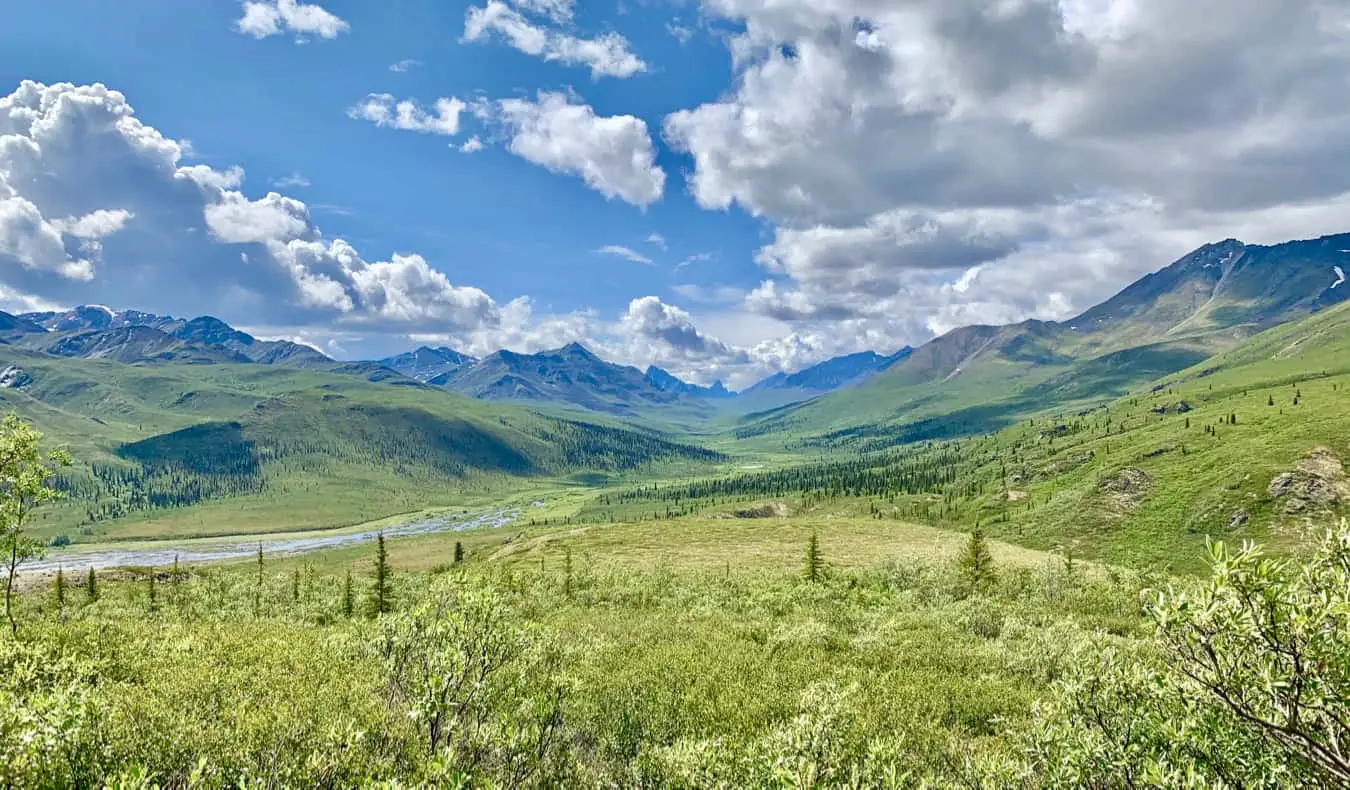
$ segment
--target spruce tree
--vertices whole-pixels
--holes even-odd
[[[957,563],[963,580],[971,592],[982,590],[992,583],[995,576],[992,556],[990,552],[982,528],[976,527],[971,533],[966,545]]]
[[[387,551],[382,530],[377,535],[377,551],[374,572],[374,582],[372,590],[372,610],[374,617],[389,612],[390,583]]]
[[[564,546],[564,561],[565,583],[565,595],[570,598],[572,594],[573,579],[572,550],[570,544]]]
[[[260,540],[257,545],[257,553],[256,558],[257,570],[254,599],[253,614],[256,619],[261,616],[261,603],[263,586],[264,568],[264,561],[262,544]]]
[[[456,540],[454,551],[454,563],[457,564],[463,562],[464,556],[464,552],[462,542]]]
[[[815,583],[823,579],[824,561],[820,551],[817,532],[813,531],[808,541],[804,562],[803,573],[805,579],[809,582]]]
[[[62,567],[58,566],[58,570],[55,579],[54,591],[55,601],[60,619],[64,621],[65,617],[65,581]]]
[[[98,594],[96,571],[92,565],[88,568],[86,584],[86,592],[88,603],[95,603],[98,599]]]
[[[292,595],[293,603],[299,604],[300,598],[300,571],[298,566],[296,566],[293,571],[292,586]]]
[[[342,611],[345,618],[350,619],[353,614],[354,603],[353,596],[353,583],[351,570],[347,569],[343,591],[342,604]]]
[[[149,611],[153,613],[156,609],[156,601],[155,572],[153,567],[148,574],[147,579],[148,601]]]

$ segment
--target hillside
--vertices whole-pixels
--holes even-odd
[[[126,365],[102,359],[70,359],[0,346],[0,409],[18,411],[81,461],[62,478],[70,499],[39,530],[46,536],[62,534],[75,540],[141,534],[140,524],[155,524],[154,531],[180,534],[216,530],[244,531],[353,523],[508,485],[511,480],[555,478],[577,472],[622,475],[672,464],[702,465],[719,461],[717,454],[646,433],[480,402],[393,374],[384,383],[342,373],[259,365]]]
[[[1255,539],[1287,552],[1306,547],[1308,531],[1350,511],[1350,350],[1350,303],[1343,303],[1297,321],[1272,328],[1223,353],[1132,388],[1131,395],[1081,408],[1053,402],[1056,387],[1031,388],[1021,418],[972,408],[925,420],[798,439],[798,447],[818,460],[708,479],[655,491],[632,491],[603,496],[590,510],[594,517],[620,519],[667,506],[684,515],[720,506],[734,512],[756,512],[743,503],[778,502],[796,515],[860,512],[875,518],[913,520],[961,530],[977,525],[1011,543],[1176,572],[1203,569],[1205,539]],[[1147,348],[1150,360],[1175,353],[1171,367],[1180,365],[1188,355],[1166,344]],[[1140,362],[1125,363],[1137,373]]]
[[[887,435],[898,425],[953,415],[973,430],[990,430],[1058,400],[1066,404],[1101,400],[1235,346],[1264,329],[1305,316],[1350,298],[1350,289],[1338,284],[1337,268],[1349,257],[1350,233],[1270,246],[1248,245],[1232,240],[1205,246],[1125,288],[1115,296],[1073,318],[1061,322],[1029,321],[1003,326],[976,325],[955,329],[917,348],[904,359],[859,386],[789,408],[751,417],[739,428],[739,436],[781,443],[784,436],[851,430],[857,435]]]

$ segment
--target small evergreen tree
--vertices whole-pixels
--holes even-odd
[[[371,608],[374,616],[387,613],[390,609],[390,590],[389,567],[384,536],[382,530],[377,535],[377,549],[372,592]]]
[[[464,552],[462,542],[456,540],[454,551],[454,563],[457,564],[463,562],[464,556]]]
[[[564,546],[565,595],[570,598],[572,594],[573,580],[572,551],[570,544]]]
[[[58,566],[58,570],[55,578],[54,591],[55,601],[60,619],[65,620],[65,581],[62,567]]]
[[[257,551],[256,558],[257,570],[254,597],[253,615],[257,619],[261,614],[261,605],[264,575],[264,564],[263,549],[261,541],[257,545]]]
[[[353,614],[354,605],[353,594],[353,583],[351,570],[347,569],[343,591],[342,604],[342,610],[344,617],[350,619]]]
[[[300,570],[298,566],[296,566],[293,571],[292,584],[292,595],[293,603],[299,604],[300,598]]]
[[[815,583],[821,580],[824,574],[824,561],[820,550],[817,532],[813,531],[808,541],[803,568],[803,576],[808,582]]]
[[[155,573],[153,567],[149,572],[147,578],[148,604],[150,613],[156,611],[157,606],[156,602]]]
[[[995,577],[993,560],[982,528],[977,527],[972,531],[958,562],[958,567],[963,580],[972,593],[988,587],[993,581]]]
[[[88,602],[93,603],[98,600],[99,592],[98,594],[96,571],[92,565],[88,568],[86,583],[86,593]]]
[[[171,590],[171,602],[175,604],[179,603],[179,591],[180,575],[179,556],[175,554],[170,576]]]

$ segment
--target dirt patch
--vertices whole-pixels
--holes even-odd
[[[1166,404],[1155,407],[1151,410],[1154,414],[1164,415],[1167,414],[1181,414],[1190,412],[1194,408],[1186,401],[1182,400],[1174,404]]]
[[[780,502],[758,504],[754,506],[733,511],[731,515],[736,518],[764,518],[787,517],[789,513],[787,506]]]
[[[1105,496],[1114,507],[1120,510],[1132,510],[1154,490],[1154,481],[1145,471],[1135,468],[1127,467],[1100,481],[1098,485],[1098,491]]]
[[[1094,460],[1096,454],[1090,449],[1083,452],[1075,453],[1051,460],[1038,471],[1042,477],[1053,477],[1085,465]]]
[[[1011,490],[1004,491],[1003,498],[1010,502],[1015,502],[1025,499],[1028,495],[1026,491],[1009,489]]]
[[[1328,447],[1317,447],[1296,465],[1296,469],[1276,475],[1267,487],[1267,495],[1273,500],[1283,500],[1285,513],[1291,514],[1330,510],[1350,499],[1350,482],[1347,478],[1342,461]]]

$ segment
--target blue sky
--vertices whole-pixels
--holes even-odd
[[[502,346],[531,351],[579,339],[619,362],[662,365],[698,382],[721,377],[740,387],[763,375],[869,347],[884,352],[966,323],[1067,317],[1206,241],[1233,235],[1255,243],[1344,230],[1350,178],[1332,172],[1350,147],[1344,75],[1350,72],[1350,21],[1331,0],[1168,3],[1161,0],[897,0],[726,0],[570,4],[564,0],[447,2],[50,0],[6,7],[0,34],[0,130],[31,142],[32,159],[0,157],[0,277],[7,309],[96,301],[177,314],[209,312],[264,335],[299,338],[337,356],[373,356],[442,341],[481,355]],[[145,133],[180,145],[143,147]],[[1212,25],[1206,15],[1222,6],[1228,22]]]

